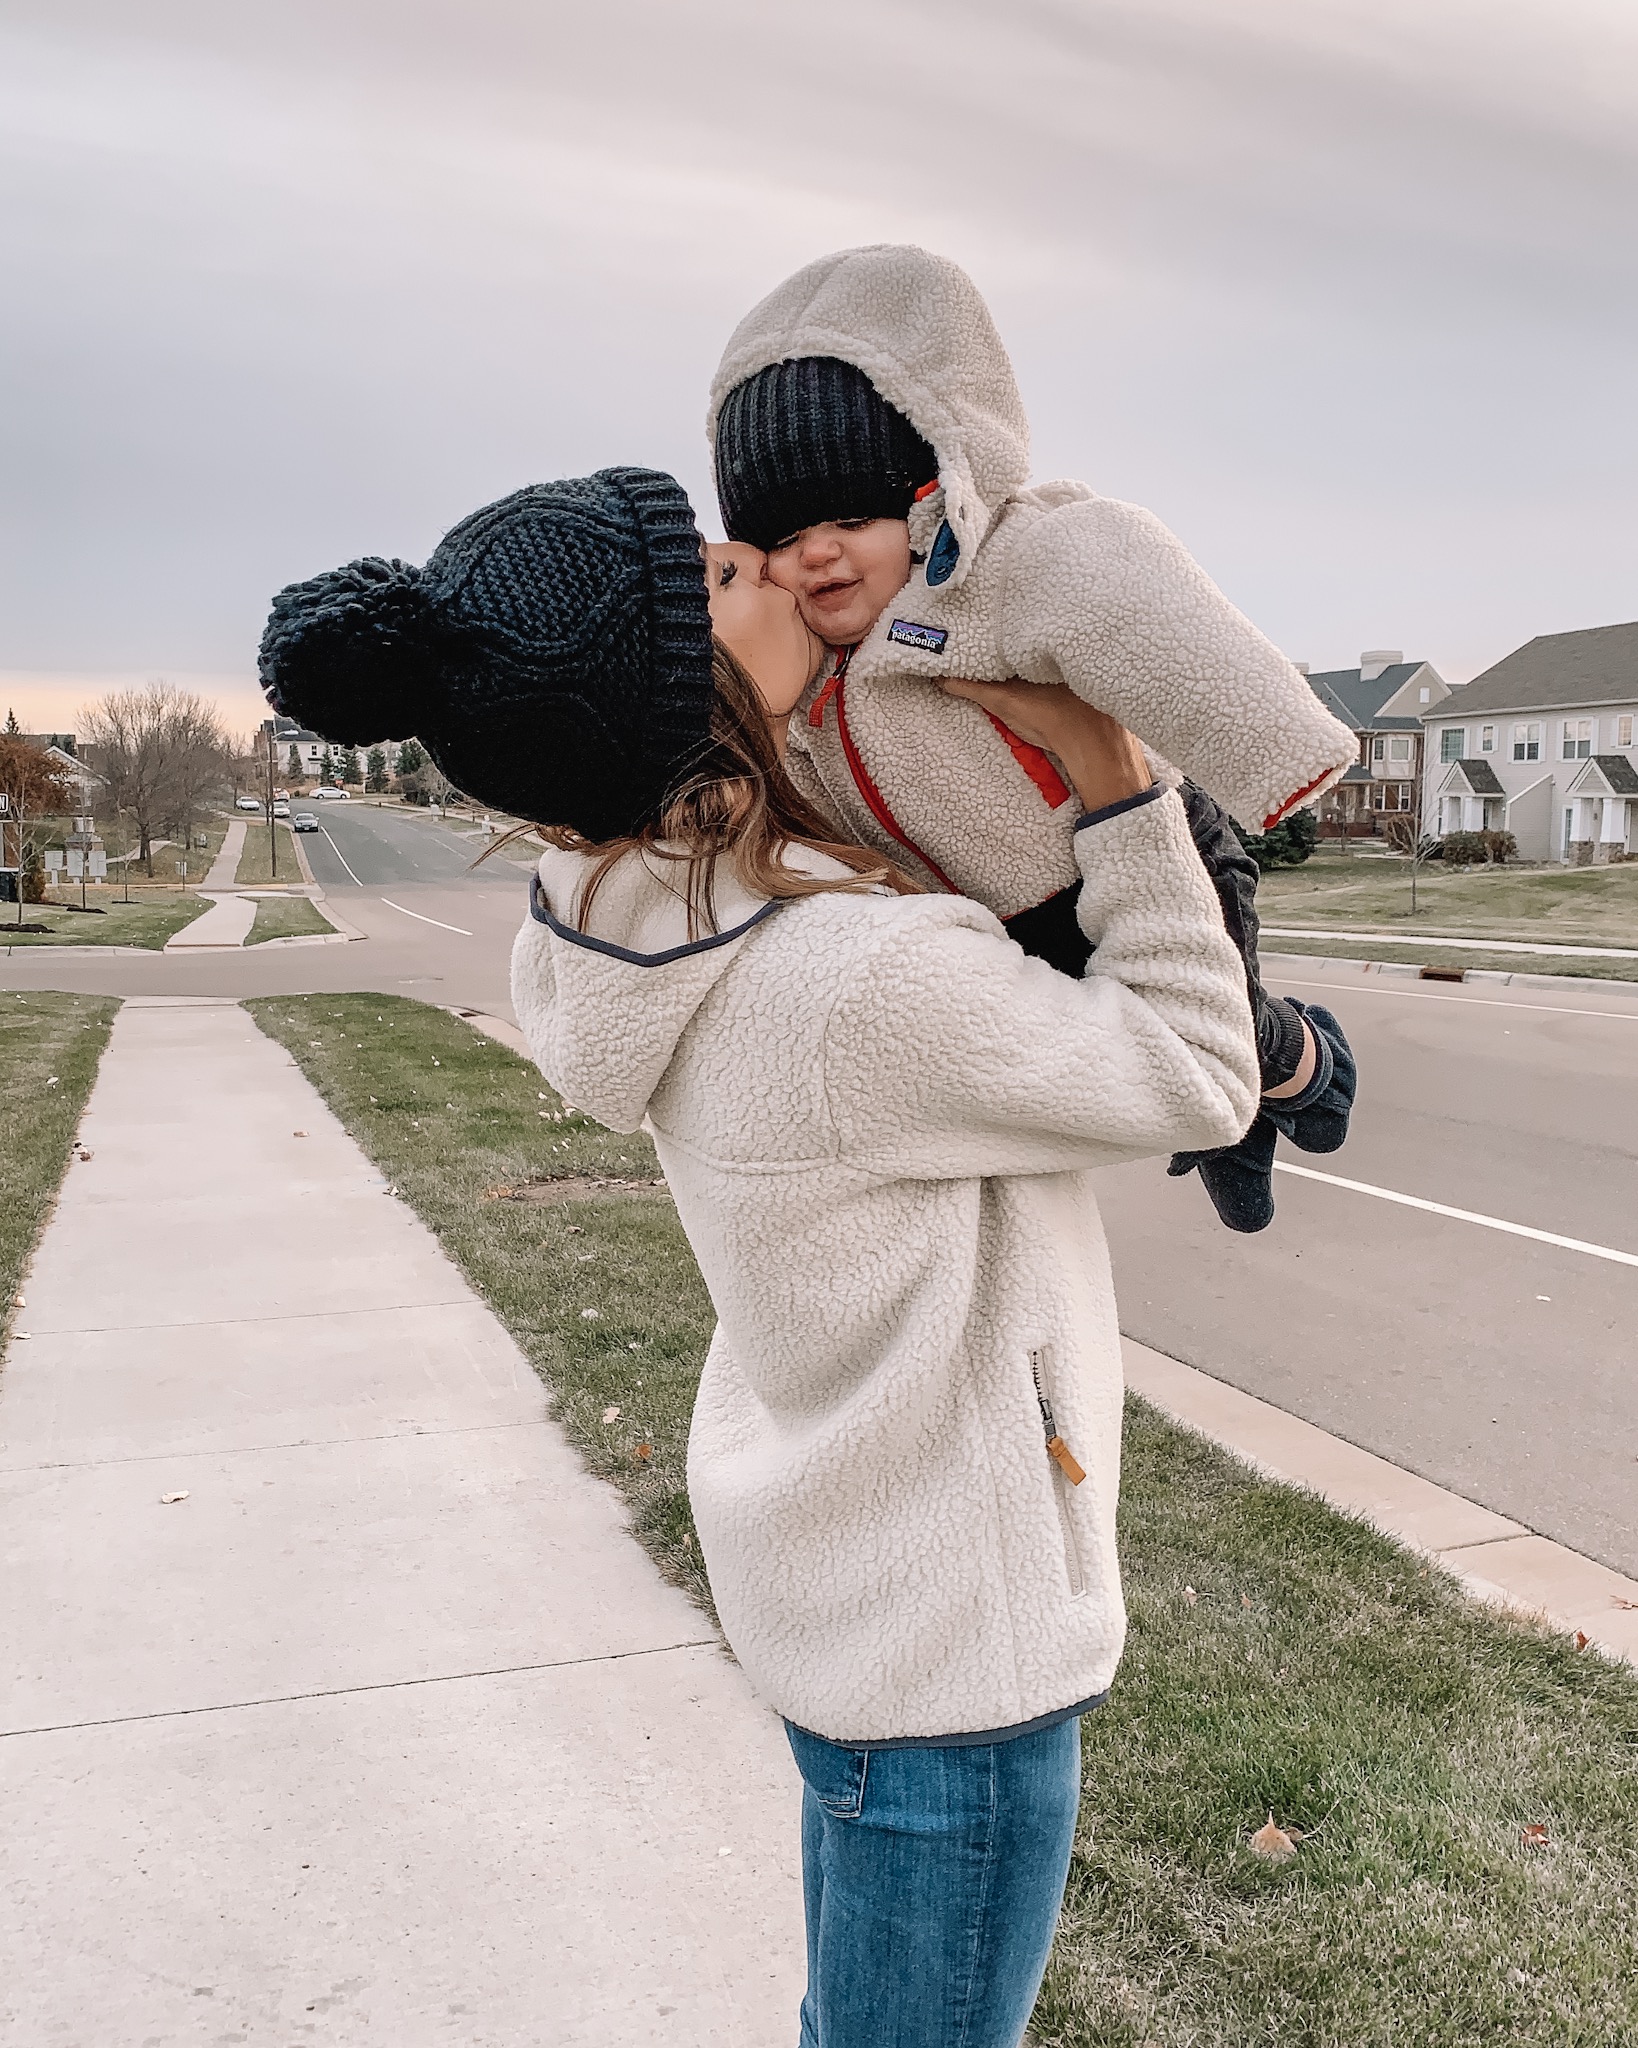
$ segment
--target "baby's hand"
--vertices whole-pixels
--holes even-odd
[[[1005,724],[1018,738],[1051,752],[1062,764],[1089,812],[1145,791],[1153,780],[1139,742],[1128,730],[1062,685],[1035,685],[1015,679],[1003,682],[946,679],[940,684],[947,694],[968,700]]]

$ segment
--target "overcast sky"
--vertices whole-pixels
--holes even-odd
[[[917,240],[966,264],[993,305],[1032,411],[1036,476],[1070,475],[1154,509],[1279,645],[1320,668],[1392,645],[1465,679],[1534,634],[1638,617],[1638,8],[1624,0],[833,0],[823,10],[758,0],[260,0],[3,0],[0,14],[0,164],[4,265],[0,693],[28,724],[57,724],[106,679],[206,678],[245,727],[260,709],[246,679],[272,591],[362,552],[423,557],[457,517],[523,482],[634,461],[676,470],[715,529],[702,429],[708,377],[733,322],[776,280],[816,254],[862,240]]]

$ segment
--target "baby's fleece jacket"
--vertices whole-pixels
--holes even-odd
[[[1095,1697],[1110,1685],[1125,1634],[1115,1538],[1122,1404],[1119,1324],[1091,1168],[1177,1149],[1233,1144],[1254,1114],[1258,1079],[1240,972],[1175,794],[1160,789],[1080,830],[1082,922],[1097,951],[1085,980],[1069,979],[1021,953],[987,910],[958,896],[827,893],[769,906],[719,870],[714,935],[690,942],[676,874],[628,854],[599,890],[586,934],[575,928],[589,857],[554,849],[539,863],[540,898],[513,951],[513,1001],[534,1057],[568,1102],[620,1131],[647,1123],[719,1319],[702,1375],[688,1450],[689,1495],[723,1629],[752,1682],[775,1710],[837,1742],[932,1738],[1011,1728]],[[1035,1374],[1085,1481],[1074,1486],[1048,1452]],[[812,873],[843,876],[836,862],[792,853]]]
[[[1331,784],[1355,758],[1355,736],[1320,705],[1304,678],[1213,585],[1153,515],[1064,480],[1028,488],[1028,426],[1009,360],[980,295],[958,266],[917,248],[881,245],[826,256],[788,279],[747,315],[730,340],[713,384],[710,429],[729,390],[774,361],[828,355],[854,363],[933,445],[939,461],[939,488],[911,509],[912,577],[850,656],[844,678],[823,674],[792,718],[791,775],[852,840],[884,851],[928,884],[974,897],[1006,920],[1034,910],[1077,882],[1073,826],[1080,807],[1055,761],[1016,740],[977,707],[933,687],[939,676],[1062,682],[1131,728],[1157,756],[1253,830]]]

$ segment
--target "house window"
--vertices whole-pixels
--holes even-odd
[[[1495,750],[1496,740],[1496,727],[1492,725],[1486,725],[1481,728],[1480,747],[1481,753],[1488,753]]]
[[[1591,719],[1565,720],[1562,725],[1561,757],[1566,760],[1589,758],[1591,751]]]
[[[1512,759],[1516,762],[1537,761],[1540,757],[1542,727],[1539,722],[1516,723],[1512,729]]]
[[[1422,687],[1419,692],[1419,702],[1424,705],[1429,703],[1431,695],[1431,690],[1427,687]]]
[[[1616,738],[1615,744],[1622,749],[1633,745],[1633,717],[1629,715],[1622,715],[1615,720]]]
[[[1413,790],[1414,785],[1410,783],[1402,783],[1398,785],[1399,807],[1402,811],[1409,811],[1412,807]]]
[[[1385,740],[1379,736],[1374,739],[1372,746],[1372,760],[1381,761],[1385,756]]]
[[[1371,797],[1373,810],[1381,811],[1386,808],[1386,785],[1378,783],[1372,787]]]
[[[1466,746],[1466,732],[1464,728],[1450,728],[1442,731],[1440,738],[1440,760],[1446,763],[1459,760],[1464,757]]]
[[[1389,759],[1393,761],[1408,762],[1411,756],[1411,743],[1409,735],[1395,735],[1389,739]]]

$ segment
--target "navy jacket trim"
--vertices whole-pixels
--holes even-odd
[[[926,1738],[918,1737],[890,1738],[831,1744],[833,1747],[859,1752],[911,1749],[935,1749],[995,1745],[1049,1729],[1100,1707],[1108,1697],[1106,1691],[1075,1704],[1020,1723],[996,1729]],[[814,1740],[828,1742],[832,1739],[817,1736],[793,1723],[787,1724]]]
[[[1074,827],[1076,831],[1105,822],[1125,812],[1157,800],[1166,793],[1166,786],[1157,781],[1144,791],[1093,811],[1084,813],[1077,819]]]
[[[741,924],[728,930],[654,954],[645,954],[598,939],[567,926],[557,919],[546,905],[538,873],[530,876],[530,914],[565,941],[636,966],[653,968],[725,945],[747,933],[783,905],[784,899],[771,899]]]

